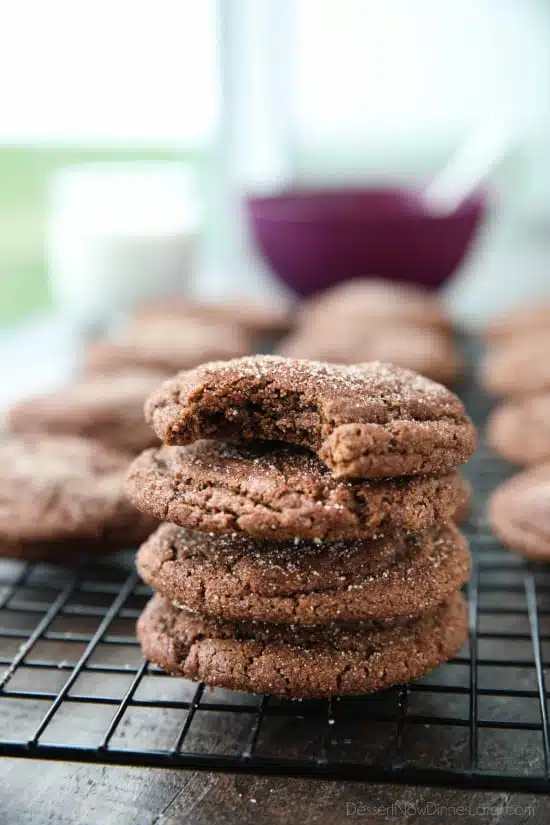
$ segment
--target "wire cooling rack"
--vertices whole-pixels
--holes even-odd
[[[131,557],[121,556],[77,570],[11,561],[0,561],[0,671],[6,669],[0,680],[0,754],[19,757],[325,777],[339,777],[421,784],[548,791],[550,787],[546,673],[550,655],[550,569],[529,564],[501,547],[482,516],[487,493],[508,473],[505,465],[490,455],[483,444],[466,471],[476,491],[476,509],[465,528],[475,557],[469,589],[469,641],[456,659],[419,681],[369,697],[300,702],[214,689],[167,676],[143,660],[134,635],[134,622],[150,594],[134,573]],[[488,400],[471,384],[462,394],[478,425],[484,423]]]

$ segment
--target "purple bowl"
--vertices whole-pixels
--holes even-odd
[[[419,189],[391,188],[289,190],[268,196],[247,196],[246,203],[253,237],[259,249],[274,272],[299,295],[306,296],[355,277],[374,275],[391,280],[417,283],[433,289],[441,285],[454,271],[466,253],[484,214],[486,196],[479,192],[472,196],[450,215],[432,215],[425,209]]]

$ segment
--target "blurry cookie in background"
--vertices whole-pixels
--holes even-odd
[[[374,361],[388,362],[412,370],[448,386],[456,383],[463,371],[463,361],[451,337],[435,329],[400,326],[383,327],[360,325],[354,321],[347,323],[343,321],[340,327],[337,321],[329,330],[324,327],[317,329],[311,327],[297,331],[283,340],[277,351],[284,356],[347,364]]]
[[[461,499],[458,504],[457,508],[453,517],[453,521],[457,524],[461,524],[469,519],[472,513],[474,501],[474,492],[470,483],[461,475],[462,486],[461,495],[462,493]]]
[[[487,424],[487,439],[494,451],[509,461],[522,465],[537,464],[550,459],[550,391],[543,394],[510,400],[498,406],[490,415]]]
[[[550,391],[550,332],[536,331],[508,339],[490,349],[479,365],[478,376],[479,383],[489,392],[496,395],[513,397]]]
[[[489,345],[498,344],[522,335],[538,332],[544,333],[546,331],[550,334],[550,302],[546,300],[530,306],[515,309],[496,315],[490,319],[482,332],[482,336]]]
[[[550,561],[550,463],[546,463],[521,472],[499,486],[491,495],[488,506],[488,519],[493,530],[510,549],[518,551],[528,557],[542,561]]]
[[[178,319],[193,318],[238,326],[255,336],[277,336],[289,331],[293,325],[293,312],[287,307],[274,304],[270,306],[251,302],[245,299],[239,300],[232,299],[222,303],[198,302],[178,296],[142,305],[135,313],[135,318],[149,320],[153,319],[174,318]]]
[[[168,376],[206,361],[237,357],[250,353],[252,346],[251,335],[238,326],[205,321],[195,318],[152,318],[130,322],[116,330],[109,336],[90,345],[85,360],[85,368],[88,373],[108,373],[119,372],[130,367],[137,367],[162,371]]]
[[[85,377],[66,387],[49,393],[25,399],[14,405],[7,413],[8,428],[11,432],[20,434],[33,433],[56,435],[70,435],[91,438],[124,452],[135,454],[159,441],[144,420],[143,408],[145,400],[165,379],[165,373],[137,369],[109,375],[92,375]]]
[[[441,305],[439,298],[416,285],[392,282],[368,277],[346,282],[324,292],[303,303],[298,313],[297,320],[299,326],[315,326],[323,322],[333,322],[337,318],[341,321],[362,320],[369,324],[379,324],[383,325],[400,324],[415,327],[426,327],[449,331],[452,329],[452,321]]]
[[[122,490],[129,457],[91,440],[61,436],[39,436],[11,437],[0,444],[0,461],[3,469],[0,481],[0,557],[15,557],[31,560],[52,560],[69,564],[89,554],[104,553],[132,548],[145,539],[157,526],[155,520],[138,512],[127,500]]]

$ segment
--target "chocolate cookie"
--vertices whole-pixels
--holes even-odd
[[[350,364],[376,360],[391,363],[414,371],[449,386],[456,383],[463,370],[463,363],[451,337],[435,329],[415,327],[382,327],[347,324],[345,335],[332,335],[325,326],[315,329],[299,330],[282,341],[278,349],[280,354],[291,357],[313,359],[335,363]]]
[[[491,393],[504,396],[519,396],[550,391],[550,360],[546,355],[550,348],[550,331],[543,333],[526,334],[518,338],[511,339],[490,350],[480,365],[479,374],[479,382]]]
[[[144,540],[157,525],[156,521],[137,512],[126,499],[123,492],[123,482],[128,463],[127,455],[113,451],[96,442],[71,437],[30,435],[23,438],[14,438],[0,443],[0,462],[3,468],[0,483],[0,555],[33,559],[61,559],[67,561],[88,552],[104,552],[129,548]]]
[[[189,318],[203,319],[238,326],[255,335],[267,335],[280,334],[288,331],[293,325],[292,314],[288,307],[254,303],[244,299],[232,300],[222,303],[201,302],[177,296],[167,300],[151,302],[138,308],[135,317],[139,319],[176,318],[182,319]]]
[[[179,374],[165,383],[145,404],[146,418],[162,441],[171,444],[186,444],[202,438],[253,440],[279,440],[314,450],[338,478],[390,477],[433,472],[444,472],[467,460],[475,448],[475,430],[459,399],[446,388],[410,371],[376,362],[349,366],[271,356],[253,356],[224,362],[213,362]]]
[[[466,582],[469,576],[470,562],[466,541],[454,525],[437,525],[421,533],[370,541],[332,542],[262,542],[231,535],[221,537],[182,529],[171,523],[162,526],[139,548],[138,570],[144,581],[170,601],[197,613],[238,621],[248,620],[305,625],[372,619],[389,619],[404,615],[415,616],[438,605]]]
[[[386,281],[376,278],[360,278],[337,285],[304,303],[298,315],[298,321],[301,326],[338,325],[359,320],[370,326],[376,325],[383,326],[400,324],[448,330],[452,328],[451,319],[442,307],[440,300],[417,285]]]
[[[462,595],[456,592],[447,602],[415,619],[402,620],[396,623],[376,622],[310,627],[265,624],[253,622],[239,624],[196,616],[173,606],[158,595],[153,597],[138,621],[137,631],[145,656],[170,673],[205,682],[211,686],[304,699],[371,692],[420,677],[454,656],[464,644],[467,634],[467,608]]]
[[[536,332],[545,332],[550,331],[550,302],[543,301],[534,306],[518,308],[499,314],[490,319],[485,328],[484,333],[485,339],[491,344],[503,342],[525,334],[532,334]]]
[[[488,508],[489,521],[494,531],[507,546],[529,557],[543,561],[550,561],[550,464],[547,463],[522,472],[501,484],[490,497]]]
[[[248,353],[252,348],[250,336],[238,327],[191,318],[185,319],[170,318],[134,321],[107,338],[93,344],[89,347],[85,362],[86,371],[90,373],[110,373],[133,367],[159,370],[168,375],[215,358],[230,358]]]
[[[91,376],[63,389],[21,401],[8,411],[8,425],[11,431],[17,433],[43,433],[81,436],[95,439],[122,451],[136,453],[154,444],[158,441],[144,420],[143,407],[146,397],[166,378],[165,374],[151,371],[134,370],[107,376],[101,375]]]
[[[186,447],[163,447],[146,451],[136,458],[130,467],[126,485],[127,494],[137,507],[159,519],[202,531],[245,534],[263,539],[347,539],[372,537],[376,534],[423,530],[434,523],[451,519],[464,495],[463,481],[456,472],[435,476],[353,482],[335,479],[322,462],[309,452],[263,442],[242,444],[208,441],[200,441]]]
[[[550,459],[550,392],[539,395],[506,402],[495,409],[490,416],[487,423],[487,439],[492,448],[505,459],[518,464],[534,464]]]

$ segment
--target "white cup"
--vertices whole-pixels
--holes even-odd
[[[175,162],[92,163],[67,167],[55,174],[51,187],[46,251],[51,291],[55,307],[69,322],[85,326],[106,323],[114,314],[131,310],[138,304],[150,299],[188,292],[200,225],[200,211],[189,168]]]

